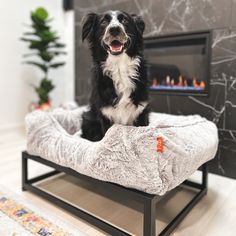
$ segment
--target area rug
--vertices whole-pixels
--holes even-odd
[[[0,187],[0,236],[31,236],[35,235],[42,236],[84,236],[85,234],[79,231],[73,226],[67,224],[57,217],[50,213],[37,208],[31,203],[27,200],[20,196],[12,192],[4,187]]]

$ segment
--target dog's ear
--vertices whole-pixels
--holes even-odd
[[[86,15],[83,20],[82,35],[82,40],[83,42],[86,38],[88,39],[90,38],[92,34],[93,28],[97,19],[97,14],[95,13],[90,13]]]
[[[145,25],[144,21],[141,16],[135,15],[137,14],[133,14],[131,15],[134,20],[134,21],[136,25],[136,27],[139,33],[142,35],[145,29]]]

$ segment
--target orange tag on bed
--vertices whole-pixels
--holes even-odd
[[[157,152],[158,152],[162,153],[164,149],[164,143],[163,138],[159,136],[158,138],[157,136]]]

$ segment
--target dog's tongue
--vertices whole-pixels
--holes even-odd
[[[121,52],[123,48],[123,44],[119,43],[121,42],[116,41],[112,42],[112,44],[110,46],[110,50],[113,52]]]

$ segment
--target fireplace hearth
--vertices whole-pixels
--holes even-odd
[[[211,31],[205,31],[203,32],[185,33],[181,34],[147,38],[144,39],[145,47],[144,53],[147,63],[148,78],[150,82],[150,90],[155,93],[190,95],[198,95],[205,96],[209,95],[210,68],[211,56]]]

